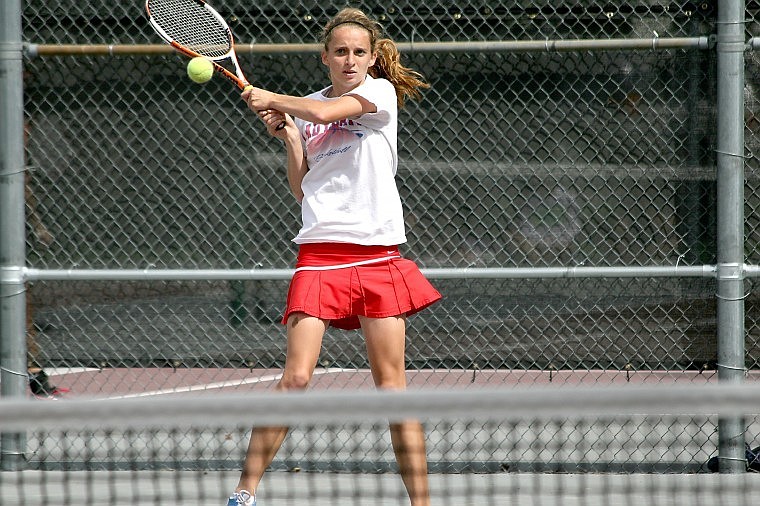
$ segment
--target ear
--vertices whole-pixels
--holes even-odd
[[[369,67],[371,67],[375,65],[377,58],[378,54],[375,51],[372,55],[371,60],[369,64]]]
[[[327,60],[327,54],[325,50],[322,50],[321,53],[321,59],[322,63],[326,66],[329,66],[329,64]]]

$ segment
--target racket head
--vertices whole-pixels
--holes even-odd
[[[224,19],[213,7],[201,0],[146,0],[145,7],[151,25],[158,35],[177,50],[190,57],[204,57],[211,61],[216,70],[242,89],[249,85],[240,68],[234,49],[234,42],[231,30]],[[230,58],[236,73],[231,72],[217,62]]]

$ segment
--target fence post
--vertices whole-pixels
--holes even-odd
[[[7,0],[0,3],[0,397],[20,397],[25,395],[27,382],[26,359],[25,295],[23,273],[25,257],[24,151],[23,144],[23,80],[21,14],[21,0]],[[0,437],[0,463],[3,470],[16,470],[22,465],[25,446],[25,437],[23,433],[2,433]]]
[[[718,376],[720,381],[727,383],[743,383],[745,373],[744,322],[744,127],[743,119],[744,94],[744,19],[745,13],[744,2],[737,0],[723,0],[718,3],[717,50],[718,77],[717,82],[717,257],[717,320]],[[740,417],[721,417],[719,421],[719,460],[721,472],[734,473],[745,471],[744,434],[744,420]]]

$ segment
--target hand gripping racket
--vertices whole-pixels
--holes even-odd
[[[205,57],[212,63],[216,71],[234,83],[242,90],[251,85],[243,73],[235,52],[232,32],[223,17],[212,7],[203,0],[146,0],[145,8],[151,25],[161,38],[180,52],[190,57]],[[230,60],[234,73],[220,64],[223,60]],[[276,128],[281,129],[285,126],[284,122]]]

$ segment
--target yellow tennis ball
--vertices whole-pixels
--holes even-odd
[[[207,82],[212,78],[214,70],[213,64],[207,59],[203,57],[195,57],[190,60],[187,66],[187,73],[189,78],[196,83],[203,83]]]

